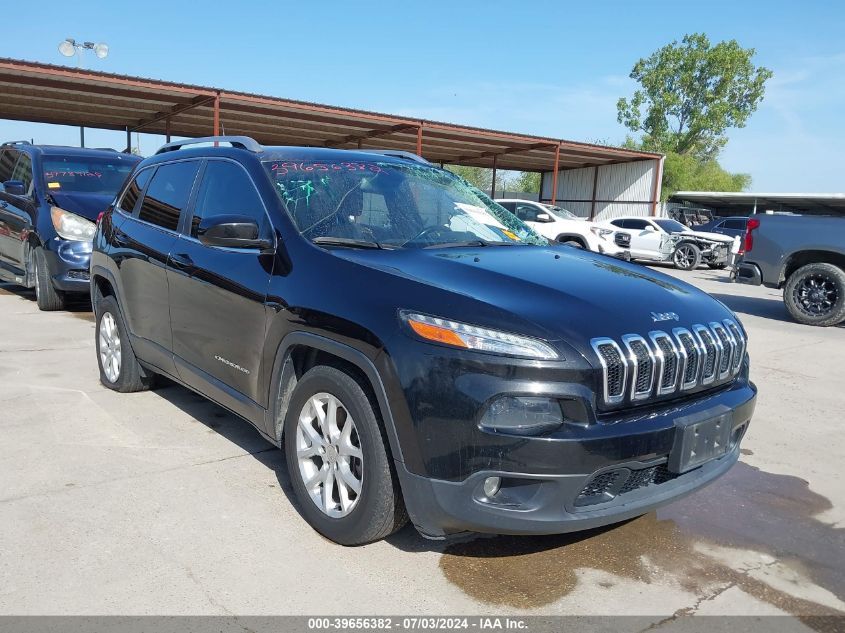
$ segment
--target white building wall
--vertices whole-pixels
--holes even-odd
[[[652,206],[655,195],[655,171],[658,167],[658,161],[652,160],[639,161],[559,171],[556,204],[561,206],[582,217],[589,217],[595,200],[595,220],[599,221],[625,215],[646,216],[652,214]],[[544,174],[541,198],[545,203],[551,199],[553,173]],[[658,200],[660,193],[658,180],[656,193]],[[593,191],[595,183],[595,196]]]

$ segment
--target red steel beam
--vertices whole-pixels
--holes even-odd
[[[654,172],[655,172],[653,185],[652,204],[651,214],[656,215],[658,200],[659,202],[659,197],[658,193],[660,189],[660,184],[662,175],[663,161],[662,156],[660,159],[656,159]]]
[[[140,120],[132,129],[132,131],[138,131],[143,128],[156,123],[162,120],[167,120],[171,117],[194,108],[202,106],[216,100],[218,97],[210,97],[206,95],[197,95],[189,102],[175,105],[165,111],[158,112],[148,118]]]
[[[557,144],[555,151],[552,186],[551,205],[554,206],[556,201],[558,178],[559,167],[560,161],[560,144]]]
[[[332,147],[342,145],[355,141],[361,142],[363,140],[385,135],[416,127],[411,124],[398,124],[385,129],[372,130],[363,134],[356,134],[348,135],[339,139],[327,141],[325,146]]]

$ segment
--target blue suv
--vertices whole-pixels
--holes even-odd
[[[7,281],[35,289],[38,306],[42,310],[59,310],[64,308],[66,295],[76,293],[83,297],[89,293],[89,264],[96,219],[109,205],[140,157],[110,150],[34,145],[25,141],[3,143],[0,147],[0,281]]]

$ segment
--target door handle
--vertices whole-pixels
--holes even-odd
[[[170,263],[174,268],[185,271],[194,268],[194,263],[190,256],[184,253],[182,254],[172,254],[169,259]]]
[[[0,207],[5,208],[9,207],[8,206],[8,203],[5,201],[0,201]]]
[[[126,234],[119,230],[115,230],[113,234],[113,241],[116,245],[121,246],[125,246],[128,244],[128,240]]]

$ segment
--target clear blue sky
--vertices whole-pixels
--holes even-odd
[[[845,2],[651,2],[647,1],[586,3],[436,0],[391,2],[348,1],[204,2],[75,2],[18,4],[5,10],[0,56],[61,64],[76,63],[60,56],[56,47],[64,37],[107,42],[112,49],[107,60],[85,59],[89,68],[509,130],[587,141],[622,142],[627,131],[616,122],[615,102],[634,88],[627,76],[636,60],[688,32],[702,31],[714,41],[732,38],[758,51],[756,61],[775,71],[765,99],[745,129],[732,131],[721,160],[728,169],[753,174],[752,190],[842,192],[845,94]],[[0,138],[35,138],[37,142],[78,143],[77,129],[0,121]],[[120,133],[88,131],[87,142],[120,146],[125,140]],[[141,137],[142,152],[153,152],[161,137]]]

